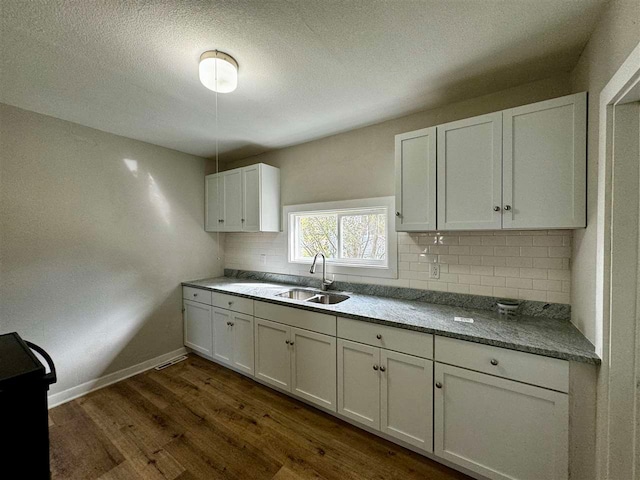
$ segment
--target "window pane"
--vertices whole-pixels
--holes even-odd
[[[319,252],[324,253],[327,258],[337,258],[337,233],[338,229],[337,220],[337,215],[332,214],[312,215],[298,216],[296,220],[297,228],[296,258],[308,258],[312,257]]]
[[[342,234],[341,258],[348,259],[358,259],[377,260],[382,261],[386,259],[386,223],[387,215],[380,213],[345,215],[341,217],[341,236]]]

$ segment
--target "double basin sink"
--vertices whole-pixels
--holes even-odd
[[[348,295],[333,293],[329,293],[320,291],[305,289],[294,288],[276,295],[279,297],[313,303],[330,305],[340,303],[350,298]]]

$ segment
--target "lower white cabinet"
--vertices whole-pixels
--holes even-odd
[[[384,433],[427,451],[432,451],[432,392],[433,362],[426,359],[345,340],[338,339],[338,413]]]
[[[212,353],[212,306],[184,299],[184,344],[190,348],[210,357]]]
[[[434,453],[442,458],[492,479],[509,480],[559,480],[568,478],[568,395],[566,394],[444,364],[436,363],[435,369],[434,418]]]
[[[252,316],[213,307],[212,311],[213,327],[213,358],[223,363],[249,374],[253,374],[254,370],[254,333],[253,318]]]
[[[265,382],[271,384],[313,403],[330,410],[336,411],[336,341],[334,337],[262,319],[255,318],[255,353],[256,365],[255,376]]]

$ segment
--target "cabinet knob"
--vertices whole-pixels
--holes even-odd
[[[381,372],[385,372],[386,371],[386,367],[385,367],[381,365],[380,368],[379,366]]]
[[[436,388],[441,389],[442,387],[442,383],[440,382],[436,382],[435,384]]]
[[[228,304],[229,306],[233,305],[233,301],[229,301]]]
[[[496,212],[500,211],[500,207],[499,206],[495,206],[494,205],[493,210]]]
[[[196,297],[199,295],[196,293],[193,294],[195,298]]]
[[[500,362],[496,359],[491,359],[491,362],[490,360],[491,365],[497,366],[499,363]]]
[[[400,215],[402,214],[398,211],[396,211],[395,215],[398,217],[402,216]]]
[[[382,339],[382,335],[381,334],[377,334],[376,337],[378,340]]]
[[[290,345],[293,346],[294,344],[293,340],[292,342],[291,340]]]
[[[374,364],[373,366],[373,370],[377,371],[379,367],[377,367],[379,366]]]
[[[288,346],[290,342],[289,341],[289,340],[286,340],[285,342]]]
[[[241,222],[243,222],[244,224],[245,220],[244,217],[243,219],[242,217]]]
[[[505,205],[504,209],[507,211],[510,211],[512,207],[509,205]]]

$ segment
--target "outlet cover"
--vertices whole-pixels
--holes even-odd
[[[430,278],[435,279],[439,279],[440,277],[440,268],[439,264],[435,263],[430,266]]]

